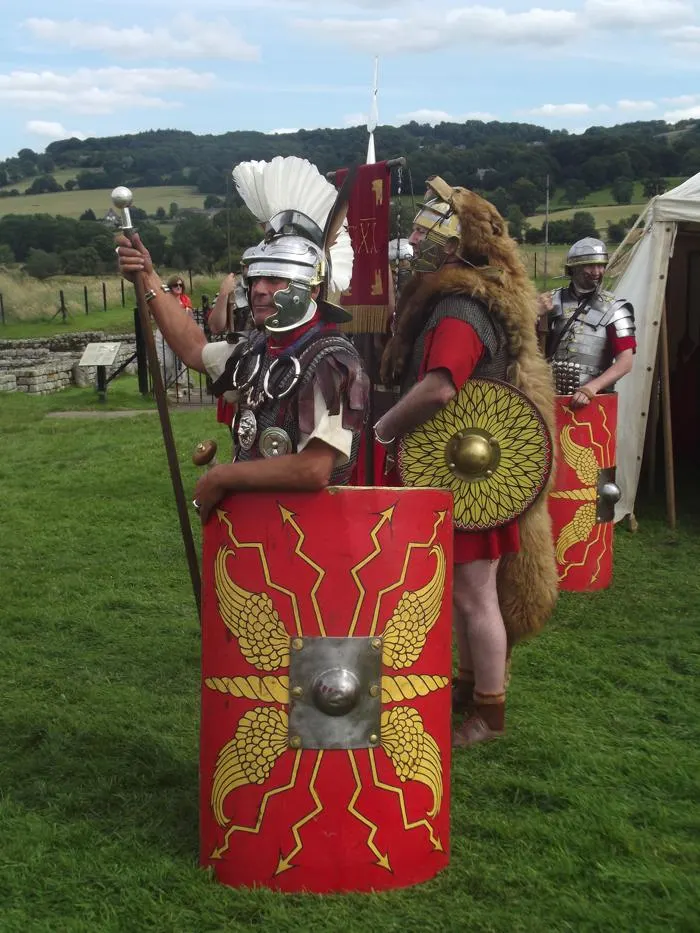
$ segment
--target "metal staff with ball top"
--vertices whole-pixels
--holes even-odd
[[[180,525],[198,616],[201,614],[201,578],[176,450],[168,410],[167,401],[148,310],[148,295],[145,289],[141,272],[133,275],[133,281],[137,302],[137,308],[146,346],[147,357],[153,386]],[[130,189],[124,186],[118,186],[110,193],[113,206],[120,211],[122,219],[121,232],[133,242],[136,231],[131,218],[130,209],[133,203],[133,195]]]

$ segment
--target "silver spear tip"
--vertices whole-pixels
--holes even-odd
[[[131,190],[124,186],[119,186],[114,188],[111,194],[111,199],[114,206],[119,209],[129,208],[133,202],[133,195]]]

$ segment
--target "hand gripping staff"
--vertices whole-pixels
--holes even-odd
[[[134,278],[134,286],[140,323],[146,346],[147,355],[175,499],[186,556],[198,615],[201,619],[201,584],[200,573],[182,481],[167,404],[165,391],[156,350],[154,335],[151,328],[149,311],[145,296],[145,288],[141,274],[137,273]],[[113,189],[111,196],[114,206],[120,211],[122,218],[121,230],[132,241],[136,231],[132,222],[129,209],[133,202],[132,192],[123,185]]]

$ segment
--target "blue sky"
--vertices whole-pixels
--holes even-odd
[[[679,0],[545,0],[537,7],[527,0],[506,0],[498,4],[467,4],[454,0],[171,0],[121,0],[117,3],[31,0],[26,5],[0,0],[4,36],[0,56],[0,114],[3,128],[0,158],[27,146],[39,152],[54,139],[70,136],[106,136],[163,127],[215,134],[238,129],[273,131],[357,125],[367,121],[375,55],[379,55],[379,123],[460,121],[470,118],[528,122],[572,131],[636,120],[700,118],[700,4]],[[377,157],[396,155],[381,151],[381,129],[377,134]]]

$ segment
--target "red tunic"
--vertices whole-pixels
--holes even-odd
[[[470,324],[454,318],[445,318],[427,335],[424,356],[419,375],[419,381],[427,372],[439,369],[447,370],[456,389],[460,390],[472,374],[484,351],[484,345]],[[494,560],[508,553],[518,552],[520,544],[518,522],[514,520],[498,528],[480,532],[470,532],[455,530],[454,543],[454,563],[466,563],[480,559]]]
[[[426,335],[424,355],[418,377],[419,382],[427,372],[442,369],[447,370],[457,390],[461,389],[473,372],[484,351],[483,344],[472,327],[468,323],[452,318],[445,318]],[[508,553],[518,552],[520,546],[519,527],[516,519],[501,527],[487,531],[471,532],[454,529],[454,560],[456,564],[482,560],[495,560]],[[397,470],[392,470],[384,478],[386,485],[401,485]]]

